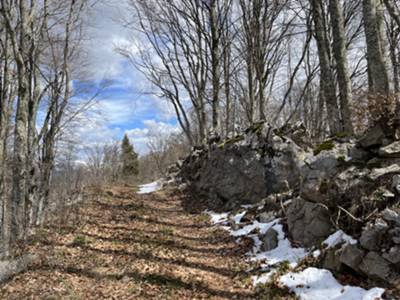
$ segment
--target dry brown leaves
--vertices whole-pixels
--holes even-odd
[[[245,271],[249,266],[244,263],[243,251],[239,251],[232,238],[226,233],[210,226],[202,215],[188,213],[182,208],[180,196],[166,193],[151,195],[138,195],[128,188],[113,188],[94,197],[79,209],[79,215],[73,215],[63,224],[53,224],[37,231],[35,235],[29,239],[29,250],[40,255],[42,263],[15,277],[0,287],[0,299],[253,299],[258,298],[254,293]]]

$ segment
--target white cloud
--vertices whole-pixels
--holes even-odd
[[[105,99],[97,102],[93,109],[98,112],[99,115],[103,117],[106,122],[110,125],[122,124],[131,121],[134,117],[136,111],[131,99],[116,99]]]
[[[167,135],[168,134],[175,133],[179,132],[179,128],[176,126],[166,123],[162,122],[158,122],[154,120],[144,120],[143,123],[146,127],[148,130],[150,135],[153,134],[163,134]]]
[[[144,128],[134,128],[126,131],[126,133],[133,144],[137,152],[141,154],[146,154],[149,150],[147,145],[151,136],[156,134],[160,134],[165,137],[172,133],[180,133],[180,128],[174,125],[149,119],[143,121]]]
[[[121,76],[125,59],[120,55],[114,51],[115,46],[119,44],[127,45],[129,34],[122,24],[124,17],[128,12],[126,0],[109,0],[99,2],[94,6],[87,19],[88,27],[88,40],[85,42],[85,46],[89,61],[89,72],[93,78],[97,80],[113,78],[117,76]]]
[[[110,80],[113,84],[99,97],[101,97],[88,113],[78,121],[79,125],[74,127],[71,133],[77,141],[88,147],[98,144],[108,143],[122,138],[124,131],[128,133],[138,152],[142,154],[147,152],[148,135],[158,130],[165,134],[178,131],[177,127],[167,123],[175,117],[173,107],[164,99],[160,99],[154,95],[155,89],[140,72],[134,69],[126,59],[115,51],[116,47],[128,48],[133,54],[137,52],[131,30],[123,26],[123,20],[131,13],[127,3],[131,0],[110,0],[97,2],[87,19],[89,27],[87,32],[89,39],[83,43],[88,60],[86,73],[90,74],[87,79],[97,82],[104,80]]]

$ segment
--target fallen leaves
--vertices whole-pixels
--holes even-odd
[[[232,238],[225,232],[211,227],[204,216],[190,214],[183,209],[179,196],[165,193],[138,195],[128,188],[113,187],[104,192],[98,191],[99,195],[78,209],[79,214],[86,217],[72,216],[63,224],[56,226],[49,224],[37,232],[29,241],[28,250],[42,257],[42,263],[15,277],[0,287],[0,299],[256,299],[253,289],[250,283],[238,283],[237,278],[246,276],[245,270],[250,266],[244,264],[242,258],[245,248],[249,247],[248,241],[244,241],[242,250],[238,250]],[[75,223],[79,219],[79,224]]]

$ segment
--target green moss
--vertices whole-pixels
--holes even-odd
[[[331,140],[327,140],[317,146],[314,150],[314,154],[315,156],[319,154],[323,151],[328,151],[333,149],[335,145],[333,141]]]
[[[233,144],[234,144],[243,140],[244,140],[244,136],[242,135],[238,135],[230,139],[228,139],[218,145],[219,148],[223,149],[226,145]]]
[[[335,137],[341,139],[339,138],[344,138],[352,136],[351,135],[351,133],[347,132],[339,132],[335,134]]]

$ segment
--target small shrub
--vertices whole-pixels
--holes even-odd
[[[338,160],[339,164],[343,165],[346,164],[346,157],[344,156],[340,156],[338,157],[337,158],[337,162]]]
[[[72,246],[77,247],[82,247],[88,244],[88,242],[87,238],[83,235],[76,235],[72,243],[71,244]]]

